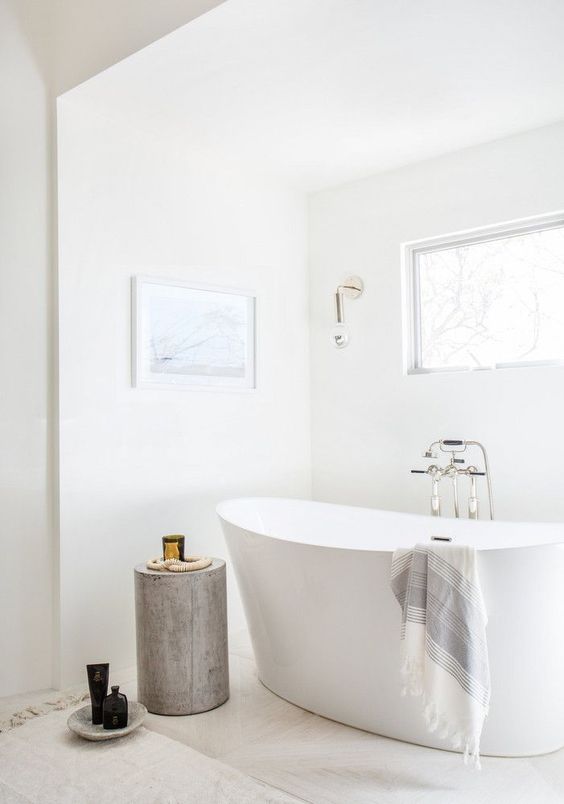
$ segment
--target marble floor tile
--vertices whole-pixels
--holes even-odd
[[[254,655],[249,633],[245,628],[229,635],[229,651],[231,655],[236,655],[254,661]]]
[[[225,705],[213,711],[194,716],[174,718],[151,715],[148,719],[148,727],[210,755],[254,778],[312,804],[487,804],[564,804],[564,751],[543,757],[518,759],[482,758],[482,772],[464,766],[460,755],[403,743],[363,732],[323,718],[294,706],[273,694],[260,683],[248,644],[242,635],[231,647],[236,653],[231,652],[231,698]]]
[[[169,717],[149,714],[145,723],[149,728],[185,743],[199,751],[218,758],[254,741],[275,741],[281,730],[295,727],[313,717],[310,713],[292,705],[274,695],[259,682],[253,660],[230,654],[230,698],[224,705],[208,712],[186,717]]]

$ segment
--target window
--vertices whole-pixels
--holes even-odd
[[[408,297],[408,373],[564,363],[564,216],[540,219],[519,225],[490,228],[467,237],[456,236],[405,245]]]

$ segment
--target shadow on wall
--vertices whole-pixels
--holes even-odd
[[[16,21],[22,36],[27,45],[36,67],[38,75],[42,79],[46,92],[50,95],[53,90],[54,61],[53,44],[56,30],[57,16],[49,5],[35,0],[5,0],[9,11],[9,16]]]
[[[78,547],[87,529],[80,521],[63,523],[62,533],[70,534],[71,544],[62,544],[62,639],[61,672],[58,686],[65,687],[81,680],[85,663],[93,661],[110,661],[117,670],[135,665],[135,622],[133,568],[162,553],[161,536],[172,533],[183,533],[186,538],[186,555],[203,555],[222,558],[227,561],[228,609],[228,622],[230,634],[239,630],[246,625],[223,534],[215,510],[221,500],[238,495],[239,490],[231,488],[212,494],[194,493],[183,496],[160,493],[157,488],[147,498],[146,505],[139,505],[138,496],[128,501],[126,488],[118,504],[114,497],[105,504],[103,500],[91,516],[85,543]]]

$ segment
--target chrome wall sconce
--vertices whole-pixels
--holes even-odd
[[[362,279],[357,276],[350,276],[345,279],[343,284],[338,286],[335,295],[336,322],[331,333],[331,340],[334,346],[339,349],[346,347],[349,341],[349,333],[345,323],[344,312],[344,298],[356,299],[362,294],[364,288]]]

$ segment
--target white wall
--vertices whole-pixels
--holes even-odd
[[[3,380],[0,390],[0,533],[4,554],[20,551],[32,560],[4,563],[0,572],[0,605],[3,626],[0,637],[0,696],[52,685],[53,642],[57,635],[56,584],[58,571],[55,426],[56,412],[55,310],[52,303],[55,281],[56,200],[54,191],[55,157],[55,96],[218,4],[217,0],[120,0],[118,10],[114,0],[0,0],[0,370]]]
[[[85,662],[102,656],[118,668],[134,663],[133,565],[159,553],[160,536],[168,532],[186,532],[190,552],[227,556],[214,509],[218,500],[239,494],[310,495],[308,320],[304,197],[209,164],[164,136],[157,140],[131,128],[123,127],[72,101],[72,93],[59,102],[60,330],[60,436],[62,685],[81,679]],[[130,386],[130,278],[140,273],[258,290],[258,389],[254,394],[135,389]],[[244,625],[233,578],[228,576],[230,629]]]
[[[0,630],[0,695],[51,685],[51,538],[48,477],[49,463],[48,434],[49,393],[49,324],[48,311],[50,286],[49,263],[50,250],[49,203],[50,184],[48,56],[43,45],[50,33],[49,17],[40,7],[21,1],[17,15],[11,3],[0,0],[0,376],[0,543],[4,557],[0,569],[0,606],[2,626]]]
[[[564,125],[560,124],[467,150],[312,195],[309,206],[312,331],[311,335],[313,492],[315,498],[408,511],[427,511],[430,484],[424,478],[410,475],[409,469],[428,464],[419,457],[428,443],[440,437],[481,439],[490,451],[498,518],[563,519],[562,466],[564,391],[564,368],[520,368],[489,372],[404,376],[402,372],[402,309],[400,243],[504,221],[564,209]],[[332,293],[349,273],[358,273],[366,282],[365,295],[345,307],[352,337],[348,349],[338,351],[330,345],[328,335],[333,318]]]

